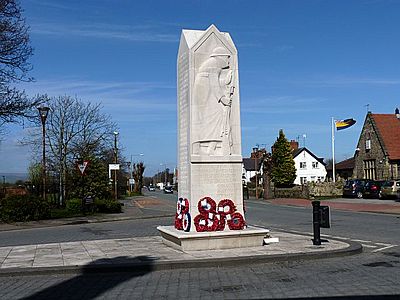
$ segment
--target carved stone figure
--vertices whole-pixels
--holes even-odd
[[[230,67],[230,59],[231,53],[223,47],[219,46],[214,49],[208,58],[201,64],[196,75],[193,91],[193,104],[196,108],[193,117],[193,154],[208,155],[230,155],[233,143],[232,139],[230,117],[233,96],[235,88],[233,84],[233,73]]]

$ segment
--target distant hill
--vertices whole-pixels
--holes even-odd
[[[6,183],[10,183],[12,184],[19,180],[21,180],[26,181],[28,178],[28,174],[26,173],[0,173],[0,185],[1,183],[2,185],[4,178]]]

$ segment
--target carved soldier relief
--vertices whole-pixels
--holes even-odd
[[[232,133],[232,109],[239,104],[235,102],[236,90],[234,77],[235,73],[235,62],[230,51],[215,39],[211,38],[211,42],[205,43],[199,49],[196,53],[195,79],[192,91],[192,155],[209,156],[227,156],[232,155],[233,151],[234,137]]]

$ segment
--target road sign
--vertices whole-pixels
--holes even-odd
[[[118,164],[109,164],[109,170],[119,170],[120,169],[120,165]]]
[[[81,175],[84,175],[85,170],[89,162],[90,161],[83,161],[83,163],[81,164],[78,163],[78,167],[80,172],[81,172]]]

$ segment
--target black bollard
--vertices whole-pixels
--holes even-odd
[[[312,201],[313,211],[313,232],[314,236],[313,241],[313,245],[321,245],[320,232],[320,201]]]

